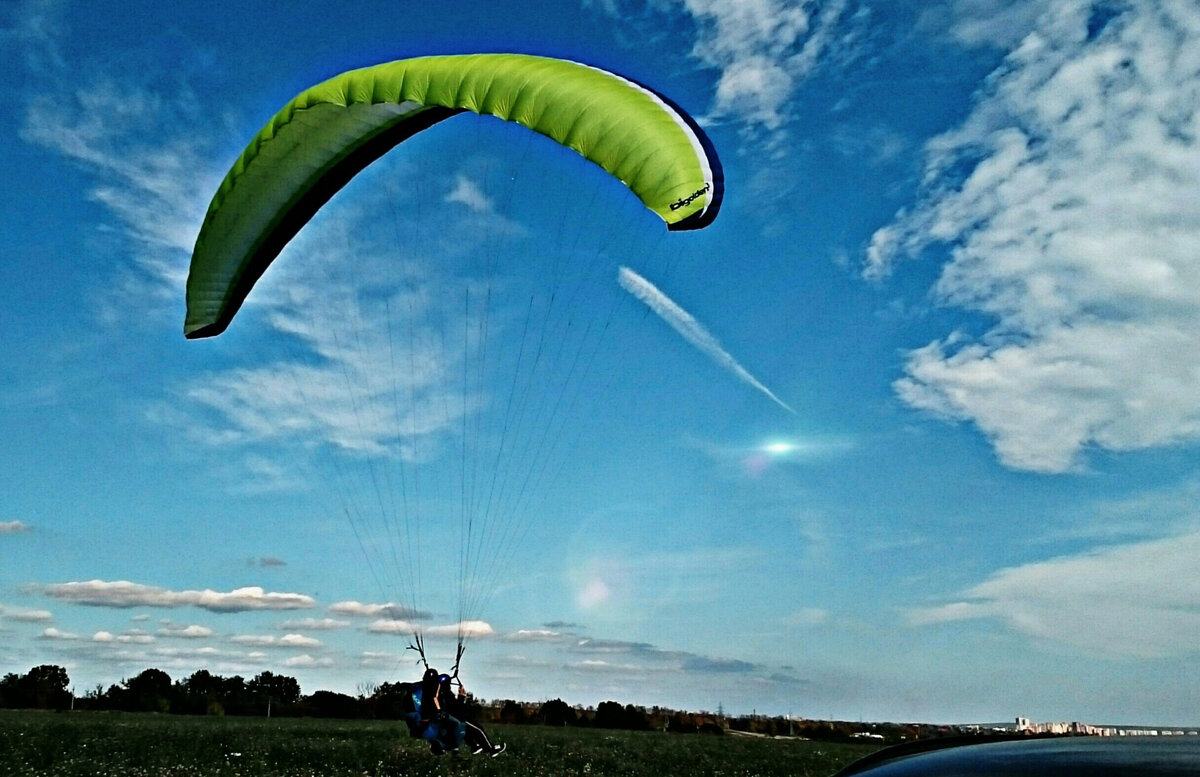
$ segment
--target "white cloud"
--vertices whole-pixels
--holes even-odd
[[[92,636],[91,641],[99,643],[142,644],[150,644],[156,641],[154,636],[138,631],[133,631],[118,635],[112,633],[107,631],[98,631]]]
[[[79,635],[69,632],[65,632],[54,627],[49,627],[44,630],[40,636],[44,639],[53,640],[62,640],[69,641],[79,639]]]
[[[30,527],[21,521],[16,520],[10,521],[0,521],[0,535],[7,534],[15,534],[30,531]]]
[[[394,653],[379,651],[365,651],[361,653],[359,660],[359,666],[366,668],[381,668],[390,670],[394,670],[399,664],[406,661],[409,657],[405,656],[401,656]]]
[[[1200,557],[1200,532],[1169,538],[1101,548],[1082,555],[1068,556],[1002,569],[983,582],[963,592],[960,600],[910,611],[909,621],[918,626],[985,618],[999,619],[1015,630],[1043,640],[1071,646],[1093,656],[1152,658],[1177,656],[1200,650],[1200,576],[1196,576],[1196,559]]]
[[[930,4],[923,10],[920,26],[926,29],[944,30],[959,43],[968,46],[992,46],[1007,49],[1015,45],[1035,27],[1037,20],[1052,4],[1051,0],[952,0],[948,3]]]
[[[317,639],[298,634],[293,633],[278,637],[271,635],[257,635],[251,634],[230,636],[230,641],[240,644],[261,647],[297,647],[302,648],[319,647],[322,643]]]
[[[547,629],[520,629],[515,631],[505,633],[500,636],[500,640],[508,642],[542,642],[551,643],[560,642],[567,638],[562,633]]]
[[[45,622],[53,619],[52,613],[47,610],[42,610],[15,608],[0,606],[0,617],[9,620],[25,622]]]
[[[238,644],[259,647],[265,647],[275,645],[277,641],[276,637],[269,635],[260,635],[245,634],[241,635],[236,635],[229,637],[230,641]]]
[[[279,638],[278,643],[280,646],[291,647],[316,647],[322,644],[319,640],[299,634],[291,633],[283,636]]]
[[[792,116],[792,99],[798,87],[820,63],[832,57],[847,59],[853,56],[859,19],[844,0],[821,2],[809,0],[650,0],[648,7],[668,16],[683,13],[695,24],[696,36],[690,55],[704,67],[719,71],[717,82],[707,121],[729,120],[740,124],[750,136],[765,132],[776,145],[784,138],[784,125]],[[612,15],[622,15],[624,11],[617,2],[592,3]]]
[[[367,626],[367,630],[374,633],[382,633],[403,634],[412,635],[417,631],[418,627],[414,624],[404,620],[383,618],[375,620]]]
[[[493,203],[486,195],[477,183],[460,173],[455,176],[455,186],[446,197],[447,202],[456,203],[464,205],[473,211],[481,213],[491,213],[494,209]]]
[[[315,618],[304,618],[302,619],[293,619],[282,622],[279,626],[280,629],[289,630],[333,630],[345,628],[350,625],[350,621],[328,618],[319,619]]]
[[[388,619],[379,619],[368,625],[367,630],[374,633],[387,633],[412,634],[418,631],[422,636],[440,638],[456,638],[460,636],[467,638],[475,638],[491,636],[495,633],[493,627],[484,621],[476,620],[466,620],[459,623],[433,626],[420,626],[404,620]]]
[[[139,606],[170,607],[193,606],[215,612],[237,612],[255,610],[282,610],[311,608],[316,605],[312,598],[302,594],[266,592],[260,587],[246,587],[227,592],[185,590],[175,591],[124,581],[91,581],[47,585],[40,588],[42,593],[56,599],[92,606],[126,608]]]
[[[122,269],[130,274],[119,280],[107,316],[126,316],[122,304],[139,298],[139,317],[144,317],[146,299],[158,301],[157,311],[164,315],[175,308],[168,303],[180,297],[195,233],[218,177],[212,173],[196,175],[196,171],[211,170],[193,136],[185,139],[184,128],[194,126],[184,118],[195,115],[197,108],[186,88],[173,84],[154,90],[93,75],[81,85],[72,75],[37,73],[38,78],[61,79],[44,87],[28,106],[20,136],[24,141],[51,149],[79,167],[95,174],[98,181],[89,196],[110,210],[134,245],[133,264]]]
[[[394,603],[380,604],[367,604],[352,600],[333,603],[328,608],[330,612],[353,617],[388,618],[395,620],[418,620],[430,617],[429,613],[412,609],[406,606]]]
[[[965,123],[928,144],[925,194],[919,203],[875,234],[868,251],[866,275],[885,276],[901,256],[916,256],[935,243],[951,247],[935,291],[942,303],[985,315],[993,324],[981,337],[955,332],[910,353],[896,391],[908,404],[950,419],[971,421],[992,441],[1001,460],[1014,468],[1057,473],[1080,466],[1080,453],[1090,447],[1126,451],[1200,439],[1200,395],[1194,389],[1200,363],[1200,210],[1195,194],[1200,186],[1200,54],[1194,43],[1200,10],[1193,2],[1129,4],[1113,15],[1095,16],[1092,2],[1054,3],[990,79]]]
[[[157,634],[161,636],[185,638],[206,638],[212,636],[214,632],[211,628],[193,624],[185,626],[165,626],[157,630]]]
[[[597,659],[586,659],[569,665],[570,669],[592,673],[610,673],[626,675],[644,675],[650,670],[646,667],[634,664],[617,664]]]
[[[307,654],[293,657],[287,659],[283,662],[285,666],[292,668],[325,667],[332,666],[334,662],[331,658],[327,657],[317,658]]]

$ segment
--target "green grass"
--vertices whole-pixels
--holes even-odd
[[[494,759],[465,755],[433,757],[423,743],[408,738],[403,725],[395,722],[185,717],[145,714],[0,712],[0,775],[19,777],[316,777],[383,777],[391,775],[508,775],[519,777],[562,775],[666,777],[670,775],[745,777],[776,775],[824,777],[875,748],[867,745],[568,728],[554,729],[536,726],[493,727],[494,738],[508,743],[509,751]]]

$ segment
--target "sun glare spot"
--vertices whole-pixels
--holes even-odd
[[[578,604],[585,609],[589,609],[602,604],[610,598],[611,592],[608,586],[601,580],[593,578],[584,587],[578,594]]]

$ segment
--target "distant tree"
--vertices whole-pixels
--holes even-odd
[[[123,708],[130,711],[170,712],[173,693],[172,681],[168,674],[152,667],[133,678],[123,681],[124,691]]]
[[[646,730],[650,728],[649,720],[646,711],[642,708],[629,704],[624,707],[624,728],[635,730]]]
[[[667,731],[673,733],[697,733],[699,726],[694,715],[682,712],[677,712],[670,717],[667,726]]]
[[[503,702],[500,709],[500,721],[504,723],[519,724],[526,723],[524,706],[515,701],[510,699]]]
[[[368,701],[371,714],[376,718],[393,720],[401,718],[404,713],[411,710],[412,706],[410,691],[411,685],[407,683],[385,683],[379,685],[374,691]]]
[[[221,703],[227,713],[237,715],[253,713],[250,694],[245,679],[238,674],[228,678],[220,677],[220,697]]]
[[[291,677],[274,674],[265,670],[246,684],[246,689],[253,702],[256,712],[261,714],[273,709],[278,712],[283,712],[286,708],[299,702],[301,695],[301,690],[298,681]]]
[[[561,699],[556,698],[545,702],[539,710],[539,716],[543,724],[549,726],[563,726],[569,724],[574,725],[577,721],[577,714],[574,709]]]
[[[603,701],[597,707],[593,721],[593,725],[600,728],[624,728],[624,708],[620,703],[613,701]]]
[[[360,699],[344,694],[320,690],[311,695],[303,697],[300,707],[302,714],[323,718],[356,718],[362,715],[365,705]]]
[[[482,719],[484,712],[483,704],[480,701],[473,693],[468,692],[463,696],[458,698],[458,714],[466,720],[471,721],[478,721]],[[524,708],[522,707],[522,715],[524,715]]]
[[[0,707],[18,708],[63,709],[69,708],[72,698],[69,689],[70,681],[66,669],[56,665],[41,665],[33,668],[24,675],[9,673],[0,680]]]
[[[0,708],[15,708],[20,706],[18,702],[20,676],[15,673],[8,673],[0,681]]]
[[[178,711],[194,714],[221,715],[225,713],[224,691],[226,681],[222,677],[214,675],[204,668],[195,672],[185,680],[176,683],[175,693],[181,707]]]

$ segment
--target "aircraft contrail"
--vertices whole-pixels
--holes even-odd
[[[690,343],[741,380],[764,394],[781,407],[791,413],[796,412],[739,364],[699,322],[651,283],[629,268],[623,266],[619,268],[618,281],[623,288],[646,305]]]

